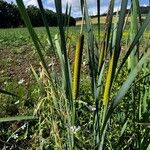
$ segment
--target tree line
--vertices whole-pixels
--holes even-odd
[[[8,28],[13,27],[11,28],[18,27],[23,27],[25,26],[23,21],[20,15],[18,7],[13,3],[7,3],[6,1],[2,0],[0,0],[0,28]],[[41,14],[40,9],[38,7],[31,5],[29,5],[26,9],[30,18],[31,22],[34,27],[39,27],[44,25]],[[47,20],[49,26],[56,26],[58,25],[57,18],[57,14],[51,10],[45,9],[45,13]],[[64,13],[63,18],[64,22],[64,26],[68,21],[70,26],[74,26],[76,22],[76,21],[73,17],[69,16],[66,17]]]

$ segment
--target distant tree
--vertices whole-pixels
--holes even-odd
[[[56,13],[53,12],[53,11],[46,9],[45,12],[48,24],[50,25],[48,26],[56,26],[57,24],[57,18]]]
[[[0,0],[0,28],[6,28],[15,27],[24,26],[24,24],[20,15],[18,8],[15,4],[11,3],[7,3],[6,1],[2,0]],[[26,8],[26,9],[31,21],[32,25],[35,27],[44,26],[41,13],[39,8],[38,8],[35,6],[31,5]],[[45,13],[47,20],[49,26],[56,26],[58,25],[57,20],[57,14],[52,11],[47,9],[46,8]],[[63,15],[63,23],[65,26],[67,22],[68,24],[68,18],[69,20],[69,25],[75,25],[76,20],[72,17],[67,16]]]
[[[67,16],[67,17],[65,16],[66,17],[66,23],[70,23],[68,24],[69,26],[75,26],[76,25],[76,20],[72,17],[71,16]],[[67,24],[66,25],[67,25]]]
[[[41,14],[39,8],[35,7],[37,6],[29,5],[27,8],[27,12],[30,18],[31,22],[34,27],[43,26],[43,23]]]
[[[12,3],[10,4],[2,0],[0,0],[0,22],[1,20],[0,26],[1,28],[8,27],[16,27],[20,25],[21,23],[21,21],[19,11],[17,7]]]
[[[17,27],[21,25],[22,23],[23,25],[23,22],[20,15],[18,7],[16,5],[12,4],[11,7],[12,5],[11,19],[10,17],[11,23],[12,28],[13,27]]]

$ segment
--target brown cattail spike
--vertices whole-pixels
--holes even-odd
[[[78,94],[79,87],[80,77],[80,71],[82,59],[82,55],[84,42],[84,36],[83,34],[79,34],[78,40],[77,42],[75,56],[74,65],[73,80],[73,89],[72,93],[73,95],[73,99],[76,99]]]

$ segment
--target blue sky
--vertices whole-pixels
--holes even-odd
[[[63,9],[65,10],[65,8],[67,1],[71,6],[72,4],[72,13],[70,14],[74,17],[78,17],[81,16],[80,7],[80,0],[62,0]],[[96,0],[87,0],[88,5],[89,7],[89,11],[90,15],[95,15],[96,13]],[[42,0],[45,8],[51,9],[51,10],[55,11],[54,2],[54,0]],[[101,12],[104,13],[107,11],[108,5],[109,0],[101,0]],[[36,5],[37,7],[37,0],[23,0],[26,6],[29,5]],[[140,4],[143,5],[147,5],[149,4],[149,0],[140,0]],[[118,4],[122,1],[120,0],[116,0],[116,5],[115,9],[119,8],[118,7]],[[15,0],[5,0],[8,2],[15,2]]]

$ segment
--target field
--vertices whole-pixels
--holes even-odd
[[[96,25],[98,22],[98,18],[94,16],[92,18],[91,16],[91,21],[93,25]],[[101,16],[100,18],[100,22],[101,24],[105,24],[106,22],[106,16]],[[82,24],[82,20],[81,19],[76,21],[76,25],[78,26]],[[126,18],[128,21],[129,23],[131,20],[130,16],[126,17]],[[145,19],[145,15],[142,15],[142,19]],[[115,22],[115,18],[113,18],[113,22]]]
[[[29,82],[31,82],[32,74],[30,69],[30,65],[32,65],[35,67],[39,67],[39,58],[35,50],[34,44],[33,44],[30,36],[26,28],[17,28],[15,29],[0,29],[0,53],[1,57],[0,62],[0,66],[1,70],[0,75],[1,76],[0,81],[0,87],[4,87],[9,89],[9,86],[5,85],[4,83],[17,85],[18,82],[23,79],[24,81],[23,85],[27,85],[32,83]],[[42,28],[35,28],[36,33],[38,34],[39,38],[44,46],[45,46],[45,52],[44,52],[47,58],[48,63],[50,63],[51,58],[50,57],[53,53],[50,49],[46,34],[44,27],[40,27]],[[71,51],[75,51],[76,40],[80,31],[80,26],[75,26],[77,27],[71,27],[69,30],[69,36],[71,39]],[[143,36],[141,50],[147,40],[149,40],[150,28],[150,26],[144,33],[144,38]],[[124,47],[125,47],[126,40],[130,31],[126,29],[123,34],[123,38],[122,42]],[[58,31],[59,30],[55,27],[50,28],[50,30],[53,38]],[[101,26],[101,30],[100,35],[101,33],[101,38],[103,37],[104,25],[103,23]],[[95,33],[96,38],[98,36],[96,31],[97,29],[95,25],[94,28]],[[86,53],[86,51],[83,52]],[[0,116],[2,116],[1,113]],[[86,61],[88,60],[83,60]],[[15,88],[14,91],[15,93]]]
[[[31,64],[38,72],[40,67],[39,62],[40,61],[28,32],[26,28],[19,28],[15,29],[0,29],[0,57],[1,55],[0,64],[0,87],[7,90],[19,95],[20,98],[16,98],[9,96],[1,95],[0,100],[0,117],[14,116],[19,115],[32,115],[35,108],[38,103],[36,94],[38,87],[32,72],[31,69]],[[46,49],[44,53],[48,64],[52,63],[54,53],[50,49],[47,39],[46,33],[44,28],[35,28],[35,30]],[[19,123],[14,123],[13,127],[10,123],[5,123],[1,125],[1,133],[0,140],[2,146],[3,142],[13,134],[17,128],[23,126],[27,122]],[[69,33],[71,40],[71,53],[74,53],[75,49],[76,40],[80,29],[80,27],[72,27],[69,29]],[[83,79],[82,83],[85,89],[81,89],[82,97],[85,92],[89,93],[87,96],[91,100],[91,94],[90,94],[88,76],[86,76],[86,86]],[[28,142],[31,140],[22,141],[22,135],[21,136],[16,143],[16,146],[18,145],[17,143],[21,143],[21,145],[25,145],[30,147],[32,143]],[[150,27],[144,34],[141,50],[147,40],[150,33]],[[127,28],[124,32],[123,42],[123,46],[125,49],[125,45],[128,34]],[[87,73],[87,68],[82,64],[81,72],[84,74],[82,78],[84,78]],[[55,28],[50,28],[53,37],[58,31],[58,29],[54,27]],[[101,25],[101,38],[103,35],[103,31],[104,25]],[[84,58],[83,62],[88,64],[87,59],[88,58]],[[32,120],[29,126],[33,127],[35,123],[34,122],[32,126]],[[11,144],[15,139],[12,138],[10,141]],[[96,31],[96,25],[93,29]],[[5,125],[7,125],[7,129],[4,128]],[[97,36],[97,31],[94,35]],[[30,132],[34,132],[34,128],[33,131],[27,131]],[[85,49],[83,53],[86,53]],[[54,63],[57,65],[57,62]],[[89,103],[93,103],[92,101]],[[82,99],[85,100],[85,98]],[[86,45],[85,48],[86,50]]]
[[[100,24],[95,20],[91,23],[85,6],[85,24],[79,21],[75,27],[62,26],[60,9],[57,10],[58,16],[58,27],[51,27],[46,29],[45,27],[33,28],[28,17],[22,2],[17,0],[18,7],[21,8],[21,14],[27,28],[0,29],[0,126],[0,149],[5,150],[9,149],[20,150],[40,150],[104,150],[123,149],[127,150],[131,149],[148,150],[150,149],[150,86],[150,28],[149,24],[150,20],[150,14],[140,22],[136,15],[135,10],[137,4],[133,3],[134,8],[130,18],[131,21],[126,22],[126,16],[125,5],[127,8],[127,3],[122,1],[123,4],[119,18],[114,17],[110,12],[109,17],[113,20],[104,25],[106,17],[101,17]],[[59,9],[60,4],[55,1]]]
[[[92,19],[91,17],[92,24],[97,24],[98,20],[97,22],[97,17],[93,17]],[[101,16],[100,19],[102,24],[106,23],[105,22],[106,16]],[[82,24],[82,20],[77,20],[76,24],[77,26]]]

